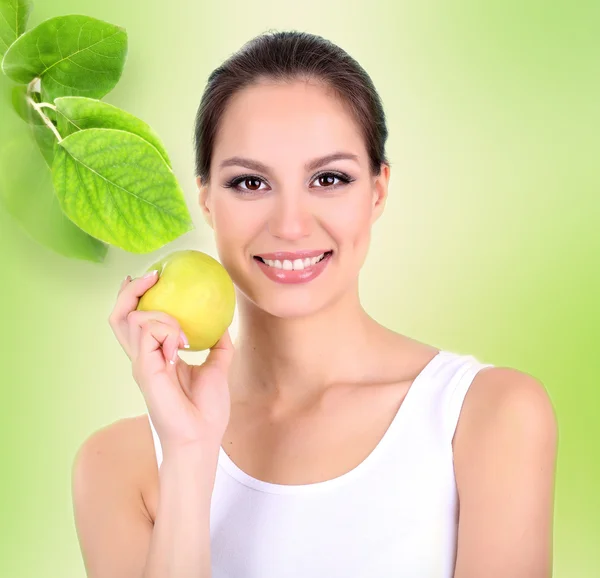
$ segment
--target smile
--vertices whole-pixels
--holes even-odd
[[[332,250],[321,252],[314,251],[310,252],[288,253],[277,253],[265,254],[261,256],[255,255],[254,259],[261,270],[269,279],[278,283],[288,284],[305,283],[312,280],[321,274],[331,259],[333,251]]]
[[[283,259],[284,260],[276,259],[267,259],[257,256],[256,259],[261,261],[267,265],[267,266],[288,271],[294,270],[296,271],[303,270],[315,265],[326,257],[327,255],[332,253],[332,251],[327,251],[313,257],[305,257],[304,259],[298,258],[293,260]]]

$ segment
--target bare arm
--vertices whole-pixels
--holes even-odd
[[[454,441],[455,468],[460,504],[457,557],[454,578],[550,578],[552,574],[552,531],[557,428],[553,407],[543,385],[530,375],[508,368],[491,368],[477,375],[466,398]]]
[[[124,351],[132,363],[132,375],[140,388],[161,443],[163,460],[159,474],[158,506],[154,524],[143,502],[142,489],[145,477],[139,464],[140,443],[131,445],[134,436],[127,420],[122,420],[97,432],[83,443],[73,465],[72,488],[76,526],[88,578],[210,578],[210,506],[221,440],[230,418],[230,400],[227,375],[234,349],[227,329],[212,348],[201,366],[186,364],[178,355],[178,350],[189,343],[176,319],[164,312],[138,310],[139,298],[160,279],[156,271],[133,280],[128,277],[122,282],[115,305],[109,317],[109,323]]]
[[[88,578],[210,578],[210,539],[209,535],[210,503],[218,454],[218,445],[206,451],[190,446],[175,453],[166,453],[159,474],[159,495],[156,519],[154,526],[143,501],[139,476],[131,456],[132,447],[126,447],[132,433],[125,420],[121,420],[97,432],[88,438],[81,447],[74,461],[72,483],[75,523]]]
[[[209,448],[205,447],[190,446],[186,448],[179,448],[176,453],[166,454],[161,466],[158,507],[155,525],[143,578],[211,578],[210,537],[210,505],[217,463],[219,446]]]
[[[131,428],[125,419],[95,432],[81,446],[74,461],[72,472],[72,495],[76,529],[88,578],[142,578],[153,526],[144,505],[138,477],[131,459],[127,459],[128,453],[123,441],[131,439]]]

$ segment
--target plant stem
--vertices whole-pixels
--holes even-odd
[[[40,82],[40,78],[39,77],[35,77],[28,85],[27,90],[28,95],[32,92],[40,92],[41,88]]]
[[[43,121],[56,137],[59,143],[63,140],[61,136],[54,125],[48,117],[43,113],[42,108],[45,107],[55,109],[53,105],[46,103],[37,103],[29,96],[25,96],[28,102],[36,111],[39,114]]]

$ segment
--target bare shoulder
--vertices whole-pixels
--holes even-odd
[[[458,485],[464,487],[477,477],[478,468],[491,461],[494,468],[507,467],[519,461],[529,461],[534,467],[536,463],[551,464],[555,458],[558,430],[556,414],[550,397],[543,383],[529,374],[509,367],[486,367],[477,373],[465,397],[453,441],[455,470]]]
[[[467,433],[482,433],[499,428],[517,429],[522,433],[529,435],[545,435],[551,433],[556,427],[556,418],[553,405],[545,387],[538,379],[527,373],[509,367],[486,367],[477,373],[466,395],[455,435],[455,443],[463,442]]]
[[[120,419],[97,430],[84,440],[77,453],[76,460],[104,460],[111,464],[121,466],[129,464],[128,470],[134,469],[151,455],[152,449],[152,441],[150,425],[146,414]]]
[[[557,447],[557,421],[551,400],[545,387],[537,378],[515,369],[502,367],[485,367],[476,374],[465,397],[453,441],[455,477],[459,500],[458,544],[455,576],[550,576],[552,561],[552,534],[554,489]]]
[[[156,466],[151,429],[146,414],[120,419],[95,431],[86,438],[79,448],[74,459],[72,472],[74,494],[85,491],[91,478],[129,487],[134,498],[139,500],[140,507],[146,511],[143,495],[151,482],[152,471]]]
[[[145,415],[119,420],[94,432],[82,443],[74,459],[72,471],[72,492],[74,521],[87,576],[118,578],[128,576],[141,576],[144,570],[154,525],[145,502],[143,488],[147,484],[152,440],[149,423]]]

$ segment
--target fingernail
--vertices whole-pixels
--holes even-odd
[[[186,349],[190,348],[190,346],[187,338],[184,332],[182,331],[180,331],[181,336],[184,343],[184,348]]]
[[[145,279],[154,276],[158,273],[158,270],[153,270],[143,275],[143,279]]]

